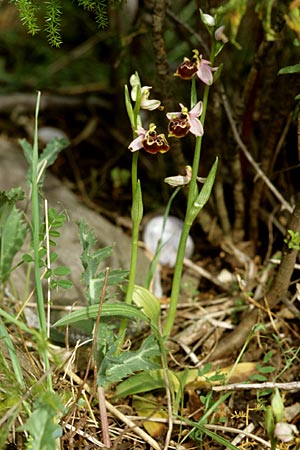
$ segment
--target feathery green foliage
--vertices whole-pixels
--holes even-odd
[[[51,46],[58,47],[62,44],[61,24],[63,13],[63,2],[60,0],[46,0],[42,2],[37,0],[11,0],[15,5],[19,11],[22,24],[27,27],[29,34],[34,35],[42,29],[46,31],[48,41]],[[109,22],[108,13],[108,8],[109,4],[122,4],[124,0],[77,0],[77,6],[93,14],[96,22],[99,28],[106,28]],[[42,20],[44,21],[44,26],[40,25]]]
[[[62,6],[60,0],[52,0],[51,2],[47,2],[45,20],[46,24],[45,28],[48,38],[48,40],[51,46],[58,47],[62,44],[61,33],[61,24]]]
[[[12,3],[14,3],[18,9],[20,14],[20,19],[23,25],[27,27],[29,33],[33,35],[35,35],[40,29],[37,22],[38,22],[37,13],[39,9],[37,5],[34,0],[13,0]]]

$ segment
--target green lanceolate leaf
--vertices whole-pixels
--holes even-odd
[[[140,183],[140,180],[138,180],[135,192],[134,191],[133,201],[131,213],[132,221],[136,223],[136,224],[140,224],[141,221],[143,216],[143,208],[142,195]]]
[[[134,126],[134,115],[129,92],[128,87],[129,86],[125,85],[125,104],[127,112],[130,122],[132,126],[133,128]],[[135,131],[134,129],[133,131]]]
[[[5,344],[10,356],[11,362],[15,376],[16,379],[20,386],[25,387],[25,383],[24,381],[23,374],[19,361],[14,345],[6,328],[1,318],[0,321],[0,338]],[[5,364],[7,364],[6,359],[4,359]],[[8,364],[6,368],[9,368]]]
[[[209,199],[214,183],[216,175],[218,164],[218,159],[217,157],[211,169],[201,190],[193,204],[191,209],[189,213],[189,222],[192,224],[198,214],[207,202]]]
[[[141,320],[145,321],[149,323],[148,317],[139,309],[133,305],[129,305],[119,302],[110,304],[106,303],[102,305],[101,318],[102,320],[106,320],[116,318],[123,318],[135,320]],[[77,311],[71,313],[57,321],[53,326],[54,327],[68,325],[84,320],[96,319],[98,314],[99,309],[99,305],[96,304],[91,306],[85,307]]]

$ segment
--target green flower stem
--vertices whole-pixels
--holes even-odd
[[[40,329],[42,346],[41,350],[45,371],[47,374],[47,386],[49,390],[52,390],[52,381],[48,356],[47,345],[47,326],[44,305],[44,301],[39,262],[39,253],[40,239],[39,235],[40,227],[40,201],[38,189],[38,115],[40,100],[40,92],[38,92],[35,121],[35,132],[33,149],[32,162],[32,226],[33,238],[34,260],[34,271],[37,300],[37,307]]]
[[[139,152],[134,152],[132,160],[132,213],[131,211],[132,218],[132,227],[131,250],[131,255],[129,273],[129,277],[125,301],[126,304],[131,304],[135,283],[137,262],[138,254],[138,250],[139,228],[143,213],[142,208],[142,203],[140,185],[137,178],[137,172],[138,158]],[[119,335],[120,339],[118,349],[120,352],[122,347],[125,333],[127,326],[128,321],[125,319],[120,323]]]
[[[196,138],[194,156],[192,170],[192,176],[189,187],[186,213],[182,231],[178,250],[172,285],[170,300],[170,304],[165,324],[164,325],[164,335],[169,336],[172,330],[176,315],[178,301],[179,297],[185,252],[186,244],[193,221],[191,213],[192,207],[197,197],[198,193],[197,179],[200,160],[202,141],[202,136]],[[205,118],[207,109],[208,97],[210,87],[206,85],[204,91],[203,102],[203,106],[201,118],[202,125],[204,126]]]
[[[132,298],[135,281],[137,261],[138,249],[139,228],[142,214],[137,213],[137,215],[134,210],[139,208],[138,201],[137,189],[139,188],[138,184],[137,173],[137,167],[139,152],[134,152],[132,160],[132,196],[133,200],[132,205],[132,230],[131,253],[131,258],[130,265],[129,278],[126,296],[125,302],[128,304],[132,304]]]
[[[192,168],[192,175],[189,187],[189,191],[187,203],[187,214],[190,209],[195,199],[198,194],[198,190],[197,179],[200,161],[202,142],[202,136],[196,137],[194,156]],[[210,86],[206,85],[204,91],[202,109],[201,122],[204,128],[206,113],[207,109],[208,97]]]
[[[134,195],[136,191],[137,185],[138,176],[137,178],[138,164],[138,160],[139,152],[137,151],[133,153],[132,162],[131,172],[132,184],[132,198],[134,198]]]

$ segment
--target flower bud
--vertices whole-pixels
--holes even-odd
[[[215,21],[214,17],[208,14],[203,13],[201,9],[200,11],[200,15],[201,19],[204,24],[205,25],[209,27],[214,27],[215,25]]]
[[[274,417],[276,422],[280,422],[282,418],[284,410],[284,406],[282,398],[278,389],[279,388],[275,388],[275,392],[274,393],[271,401],[271,405]]]

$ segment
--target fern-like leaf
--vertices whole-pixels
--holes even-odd
[[[97,384],[104,386],[110,383],[118,382],[134,373],[141,371],[146,371],[160,368],[160,364],[158,363],[160,355],[160,349],[154,336],[151,335],[145,339],[138,350],[134,351],[125,351],[120,353],[116,353],[117,347],[117,340],[113,343],[111,342],[109,347],[103,357],[102,361],[100,362],[97,377]]]
[[[53,0],[48,2],[47,3],[45,17],[46,27],[45,25],[45,30],[47,34],[48,41],[51,46],[58,47],[62,44],[61,33],[61,24],[62,6],[60,0]]]
[[[86,10],[94,13],[96,21],[99,27],[103,28],[107,27],[108,23],[107,1],[108,0],[78,0],[78,5],[82,7]]]
[[[88,229],[86,222],[83,220],[80,224],[80,240],[83,250],[81,257],[81,261],[84,269],[82,276],[82,281],[87,287],[87,294],[89,306],[99,302],[99,300],[105,277],[105,270],[101,270],[100,265],[112,254],[112,247],[103,247],[105,248],[95,250],[96,240],[95,235],[92,229]],[[107,282],[107,286],[116,286],[123,282],[128,274],[128,270],[117,269],[113,269],[109,271]]]
[[[35,35],[40,29],[38,25],[37,18],[37,13],[39,9],[38,5],[32,0],[13,0],[13,2],[19,10],[21,23],[27,27],[29,33],[33,35]]]

